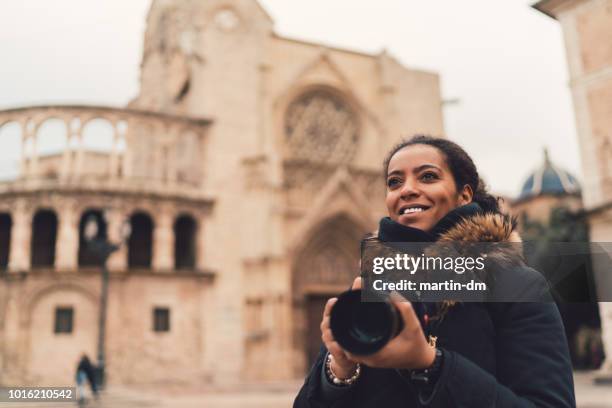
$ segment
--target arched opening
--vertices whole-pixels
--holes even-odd
[[[319,351],[321,343],[319,327],[325,303],[329,297],[337,295],[348,288],[355,277],[359,275],[360,240],[367,230],[345,215],[339,215],[326,221],[313,231],[311,237],[293,260],[292,276],[293,310],[293,345],[296,350],[302,353],[304,360],[297,363],[295,367],[296,373],[303,374],[304,370],[312,365]]]
[[[85,237],[85,226],[90,217],[94,218],[98,224],[98,229],[96,237],[93,239],[103,239],[107,237],[107,225],[101,210],[96,210],[92,209],[84,212],[80,219],[79,228],[79,239],[78,262],[78,266],[96,266],[100,264],[100,260],[96,254],[92,252]]]
[[[112,123],[105,119],[97,118],[89,121],[84,125],[82,132],[82,137],[83,149],[89,151],[105,153],[109,153],[112,151],[114,142],[114,129]]]
[[[195,243],[196,223],[193,217],[186,215],[181,215],[176,220],[174,224],[174,234],[175,238],[174,243],[174,251],[175,269],[179,270],[194,269],[196,257],[195,256]]]
[[[10,247],[11,231],[12,223],[11,215],[7,213],[0,213],[0,274],[8,268],[9,257]]]
[[[35,149],[39,157],[38,161],[37,174],[44,178],[57,178],[61,172],[63,159],[62,154],[66,149],[68,145],[68,131],[65,121],[58,119],[52,118],[44,121],[37,130],[36,137],[36,142]]]
[[[130,219],[131,229],[131,233],[128,242],[128,264],[129,268],[151,268],[152,252],[152,239],[153,223],[150,216],[148,214],[141,212],[137,212],[132,215]]]
[[[31,251],[31,267],[53,267],[55,259],[55,251],[57,228],[57,217],[54,211],[50,210],[39,210],[34,216],[32,224]]]
[[[67,148],[68,130],[64,121],[56,118],[51,118],[44,121],[39,127],[36,134],[38,155],[42,157],[61,153]]]

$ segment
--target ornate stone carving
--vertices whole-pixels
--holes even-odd
[[[305,159],[313,161],[332,163],[347,163],[355,153],[359,137],[358,121],[356,114],[348,104],[337,96],[329,92],[318,90],[307,93],[291,103],[287,111],[284,124],[285,132],[285,139],[289,157],[293,159]]]

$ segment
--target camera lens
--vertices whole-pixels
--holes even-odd
[[[361,290],[345,292],[339,296],[338,300],[332,309],[330,319],[330,327],[335,340],[346,350],[354,354],[363,355],[372,354],[379,350],[400,331],[403,326],[401,318],[396,308],[388,301],[381,298],[381,302],[361,302]]]

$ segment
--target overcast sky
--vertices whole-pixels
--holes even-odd
[[[474,158],[480,171],[495,192],[516,196],[527,174],[542,163],[542,147],[547,146],[554,161],[580,177],[580,165],[562,34],[558,22],[530,8],[533,1],[519,0],[375,0],[260,0],[273,19],[278,34],[378,54],[384,47],[406,66],[438,72],[441,76],[443,99],[459,98],[460,102],[444,108],[446,135],[466,148]],[[0,2],[0,109],[42,103],[80,103],[122,106],[137,94],[145,17],[151,0],[13,0]],[[12,148],[3,142],[0,157],[6,158]]]

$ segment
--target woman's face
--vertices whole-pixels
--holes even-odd
[[[422,144],[415,144],[401,149],[393,155],[389,163],[387,175],[387,187],[386,204],[390,218],[403,225],[427,231],[431,230],[436,223],[449,212],[456,207],[467,204],[472,200],[472,188],[467,184],[459,193],[456,188],[454,178],[445,160],[444,156],[437,148]]]

